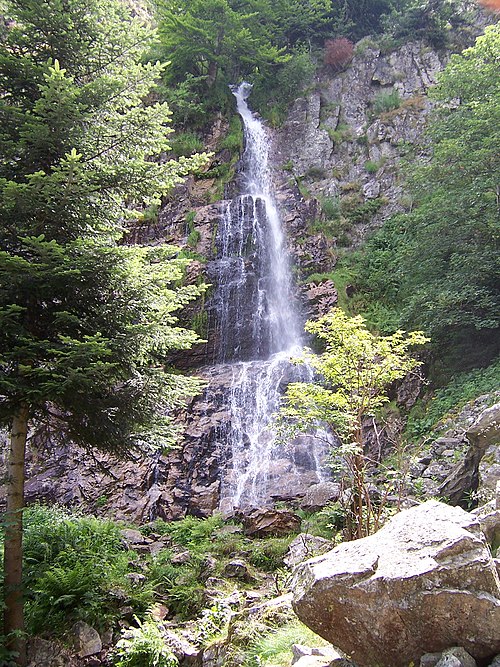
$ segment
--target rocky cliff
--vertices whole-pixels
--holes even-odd
[[[308,95],[295,100],[284,126],[272,131],[274,175],[278,201],[296,271],[297,295],[305,318],[320,315],[337,303],[336,287],[327,275],[334,267],[340,246],[356,243],[395,211],[411,209],[412,201],[405,192],[401,171],[402,163],[428,152],[424,131],[432,103],[426,95],[449,56],[433,51],[420,42],[408,43],[393,52],[385,53],[368,37],[357,44],[353,61],[340,73],[323,72]],[[219,506],[221,477],[229,457],[220,444],[230,416],[224,406],[232,377],[227,366],[212,367],[219,334],[214,313],[213,288],[206,299],[185,314],[208,341],[173,361],[208,380],[206,393],[194,399],[178,419],[183,438],[178,448],[168,453],[138,454],[129,462],[119,462],[107,456],[90,456],[79,448],[63,446],[42,452],[31,451],[27,489],[28,500],[49,499],[143,522],[158,516],[169,519],[182,517],[186,512],[205,517]],[[229,127],[221,117],[215,122],[205,143],[215,153],[205,179],[190,178],[161,209],[158,221],[146,222],[131,233],[132,240],[175,243],[194,259],[186,276],[190,282],[206,279],[213,284],[217,280],[219,256],[218,231],[226,200],[217,200],[217,170],[235,161],[230,152],[220,146]],[[304,496],[308,477],[303,485],[292,483],[279,491],[282,497]],[[226,194],[236,186],[228,184]]]

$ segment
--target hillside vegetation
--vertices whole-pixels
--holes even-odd
[[[0,551],[5,574],[0,599],[5,618],[0,643],[0,665],[25,667],[28,635],[70,644],[75,622],[87,622],[109,639],[97,664],[121,667],[175,667],[179,661],[164,641],[166,629],[187,634],[199,650],[230,643],[229,663],[246,667],[290,665],[290,644],[318,640],[286,610],[264,605],[289,590],[291,568],[283,561],[294,534],[251,539],[237,520],[185,518],[178,522],[153,521],[141,526],[120,524],[57,507],[36,506],[23,510],[27,442],[53,447],[62,442],[129,456],[135,450],[163,451],[181,442],[175,415],[204,384],[172,367],[176,353],[185,354],[207,334],[206,283],[195,209],[185,215],[185,248],[166,246],[160,237],[142,245],[130,242],[139,226],[158,222],[166,206],[191,195],[176,189],[189,174],[190,184],[209,183],[197,205],[207,208],[232,188],[244,142],[229,86],[244,79],[253,84],[251,103],[274,129],[283,123],[293,101],[348,67],[361,37],[387,54],[411,38],[451,56],[431,94],[436,106],[429,119],[426,157],[407,165],[400,184],[410,204],[375,230],[370,223],[384,202],[353,197],[351,210],[326,193],[315,202],[299,177],[290,181],[297,198],[322,210],[302,235],[324,232],[325,253],[341,257],[327,276],[339,293],[338,310],[306,326],[317,347],[316,370],[331,383],[322,389],[320,380],[289,388],[292,419],[326,418],[344,444],[338,449],[359,487],[315,512],[298,511],[301,532],[335,542],[369,533],[400,507],[403,494],[420,492],[409,471],[421,448],[437,436],[447,416],[486,393],[478,409],[491,404],[500,379],[499,351],[500,95],[500,24],[490,26],[474,43],[478,5],[459,0],[156,0],[144,28],[142,4],[136,18],[117,0],[1,0],[0,37],[0,425],[11,433],[6,459],[8,496]],[[368,416],[378,438],[377,423],[398,423],[382,473],[373,472],[364,450]],[[423,367],[428,383],[411,405],[398,404],[396,393],[405,373]],[[390,114],[402,105],[396,90],[376,97],[373,113]],[[367,235],[354,249],[340,221],[366,223]],[[337,336],[355,325],[360,329],[346,358]],[[331,145],[350,141],[349,127],[330,128]],[[241,613],[259,602],[264,604],[250,623]],[[354,525],[350,508],[364,494]],[[365,171],[376,175],[380,164],[367,161]],[[205,154],[214,125],[222,129]],[[423,345],[417,357],[406,350],[410,344]]]

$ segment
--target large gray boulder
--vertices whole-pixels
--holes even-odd
[[[294,583],[294,609],[301,620],[317,633],[347,654],[361,667],[407,667],[412,661],[417,665],[422,654],[442,651],[453,646],[463,646],[475,659],[492,658],[500,652],[500,582],[495,563],[477,518],[458,507],[452,507],[436,501],[429,501],[397,515],[377,533],[364,539],[342,544],[326,554],[307,561],[297,567]]]

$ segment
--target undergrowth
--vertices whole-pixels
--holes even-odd
[[[455,375],[445,386],[436,390],[431,400],[426,403],[420,402],[410,412],[406,430],[408,438],[415,439],[428,435],[439,428],[439,424],[445,418],[456,414],[470,401],[482,395],[497,391],[500,386],[500,359],[498,359],[486,368],[481,368]]]
[[[303,624],[297,619],[282,627],[271,629],[266,633],[259,637],[251,643],[246,654],[244,663],[244,667],[264,667],[272,665],[274,667],[289,667],[293,658],[291,648],[293,644],[299,644],[318,647],[319,646],[328,646],[328,643]]]

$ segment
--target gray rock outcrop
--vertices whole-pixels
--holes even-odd
[[[480,464],[487,451],[489,460],[486,466],[482,466],[482,472],[488,487],[493,492],[496,482],[500,477],[500,403],[496,403],[482,412],[466,432],[465,435],[470,445],[463,459],[450,473],[439,488],[439,496],[448,498],[452,504],[461,504],[468,499],[466,495],[477,490],[480,480]]]
[[[452,646],[461,646],[476,659],[492,658],[500,651],[500,582],[495,563],[478,520],[472,515],[457,507],[451,507],[436,501],[429,501],[421,505],[398,514],[376,534],[360,540],[342,544],[326,554],[305,562],[297,568],[294,586],[294,610],[305,624],[350,656],[361,667],[372,667],[378,663],[388,667],[406,667],[412,660],[416,665],[423,654],[442,651]]]
[[[99,633],[92,627],[83,621],[79,621],[74,624],[72,629],[74,645],[77,655],[83,658],[97,654],[102,650],[102,642]]]
[[[28,667],[76,667],[77,663],[75,658],[69,653],[68,649],[64,647],[57,641],[50,641],[37,637],[33,637],[28,640],[27,651],[27,661]]]

